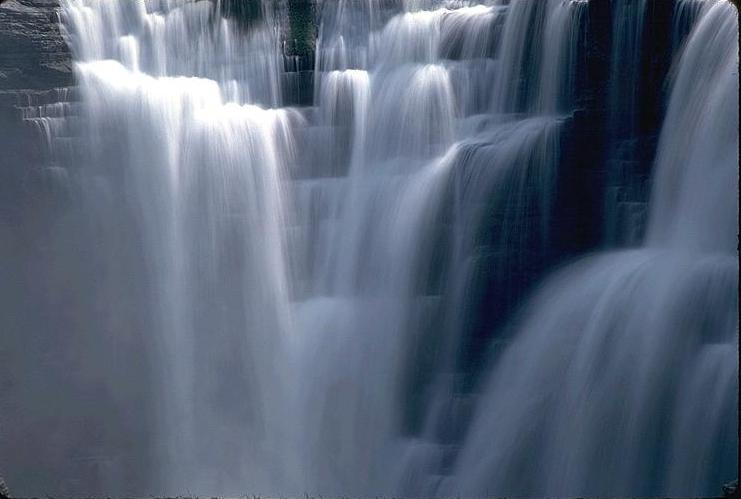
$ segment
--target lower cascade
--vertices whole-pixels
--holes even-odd
[[[45,197],[24,207],[23,222],[2,251],[0,407],[0,472],[13,492],[27,496],[261,495],[280,496],[713,496],[738,476],[738,63],[738,12],[727,0],[315,0],[307,27],[299,25],[295,0],[255,3],[243,12],[225,0],[60,0],[59,23],[74,60],[75,87],[61,90],[56,103],[24,110],[24,119],[38,129]],[[668,33],[652,36],[661,14]],[[287,53],[308,43],[311,50],[299,57]]]

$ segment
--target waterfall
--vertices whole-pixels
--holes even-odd
[[[735,38],[738,27],[728,5],[711,3],[705,6],[698,25],[692,33],[674,77],[672,94],[659,145],[653,208],[647,240],[653,246],[670,246],[709,252],[720,251],[731,254],[737,249],[737,238],[733,233],[738,224],[738,208],[737,189],[734,183],[737,176],[737,120],[734,115],[722,111],[737,105],[737,74],[738,52],[729,40]],[[709,51],[715,56],[707,57],[701,51]],[[724,119],[715,119],[710,116],[724,116]],[[704,79],[708,82],[703,85],[697,84]]]
[[[277,38],[267,25],[244,36],[208,2],[105,2],[77,0],[64,3],[62,14],[77,61],[76,66],[88,135],[87,170],[79,173],[83,181],[99,184],[83,188],[91,213],[107,204],[124,219],[101,216],[98,224],[130,224],[138,241],[149,296],[144,300],[151,316],[151,330],[144,340],[156,396],[152,406],[155,424],[152,453],[162,470],[161,490],[173,490],[185,483],[197,483],[205,490],[220,485],[230,473],[259,467],[249,456],[230,451],[238,439],[253,442],[254,448],[278,446],[265,429],[276,423],[275,414],[285,411],[272,403],[280,375],[274,372],[273,360],[289,332],[287,265],[283,233],[286,223],[283,182],[293,150],[292,121],[301,121],[292,111],[260,108],[255,103],[274,104],[279,99]],[[95,236],[107,241],[118,228],[106,227]],[[214,469],[203,469],[200,455],[213,464]],[[202,430],[218,419],[210,432]]]
[[[18,410],[38,414],[0,442],[15,451],[31,433],[34,452],[49,445],[36,479],[28,475],[35,457],[23,453],[7,478],[27,495],[314,495],[706,495],[731,479],[736,468],[737,313],[737,22],[726,0],[680,0],[673,19],[671,93],[655,160],[647,235],[638,248],[587,255],[560,249],[572,226],[562,185],[576,163],[580,114],[597,96],[585,94],[582,82],[591,78],[593,0],[329,0],[316,2],[316,33],[307,106],[287,105],[285,72],[300,66],[285,50],[285,9],[254,1],[245,12],[226,2],[207,0],[61,0],[60,23],[74,56],[76,87],[50,105],[25,111],[44,139],[49,163],[70,204],[45,230],[37,254],[51,254],[51,274],[31,273],[38,321],[28,328],[43,364],[19,397]],[[613,51],[608,57],[605,128],[622,140],[634,131],[645,13],[651,0],[617,0],[611,4]]]
[[[738,259],[736,251],[737,206],[738,114],[721,110],[738,108],[738,28],[733,6],[724,2],[708,4],[681,57],[660,142],[649,232],[643,249],[595,256],[564,270],[539,292],[523,315],[511,346],[493,369],[454,475],[445,492],[472,494],[493,490],[502,495],[702,495],[710,492],[717,483],[733,476],[737,466],[735,397],[738,392]]]

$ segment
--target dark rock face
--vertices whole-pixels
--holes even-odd
[[[58,0],[9,0],[0,4],[0,90],[35,89],[45,89],[68,86],[72,83],[70,53],[60,33],[58,25]]]
[[[23,121],[23,109],[53,103],[59,100],[57,88],[70,86],[73,82],[71,55],[59,29],[58,18],[58,0],[8,0],[0,3],[0,151],[0,221],[11,221],[21,208],[19,201],[28,189],[28,176],[41,166],[43,151],[38,130],[30,123]]]
[[[58,20],[58,0],[7,0],[0,3],[0,146],[4,153],[0,157],[0,178],[4,179],[21,165],[38,162],[40,153],[38,135],[29,124],[24,122],[22,109],[52,103],[59,99],[55,89],[72,86],[73,80],[71,54],[60,32]]]
[[[306,106],[312,104],[313,98],[314,74],[317,4],[317,0],[288,0],[287,11],[283,15],[283,30],[284,73],[283,77],[284,101],[289,105]]]
[[[622,62],[613,60],[619,44],[614,26],[616,2],[590,1],[588,28],[583,71],[578,71],[582,76],[577,82],[577,101],[579,109],[574,115],[559,176],[558,207],[561,216],[559,250],[565,256],[607,246],[631,246],[641,243],[647,220],[651,173],[666,102],[666,83],[673,58],[672,31],[675,1],[649,0],[646,4],[640,39],[640,53],[636,61],[631,61],[633,80],[629,80],[619,69]],[[615,88],[621,85],[635,89],[634,106],[615,105],[611,100],[621,93]]]
[[[18,405],[8,401],[19,400],[15,394],[32,394],[27,380],[18,375],[24,362],[38,362],[33,356],[17,355],[14,338],[28,338],[29,326],[43,326],[39,311],[32,308],[29,290],[36,278],[32,272],[48,272],[51,267],[35,263],[36,271],[31,270],[32,265],[19,265],[23,260],[39,262],[36,257],[46,258],[52,255],[36,254],[43,245],[39,235],[55,228],[40,221],[54,219],[50,214],[63,214],[65,204],[52,179],[60,169],[50,168],[46,157],[43,136],[37,124],[24,120],[28,115],[38,116],[39,107],[60,101],[60,89],[73,84],[71,56],[58,25],[58,0],[8,0],[0,2],[0,282],[0,315],[7,318],[0,344],[0,394],[9,396],[0,400],[0,412],[3,422],[0,432],[0,475],[37,477],[44,479],[39,469],[18,469],[22,462],[30,462],[18,454],[17,449],[24,449],[21,453],[37,453],[39,463],[44,460],[44,447],[50,444],[26,438],[19,443],[20,435],[29,434],[23,426],[39,415],[20,412]],[[0,477],[0,497],[10,496],[8,490]],[[29,344],[22,352],[35,348]]]

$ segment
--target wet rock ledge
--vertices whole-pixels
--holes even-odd
[[[23,90],[41,90],[72,85],[71,57],[68,48],[61,35],[58,24],[58,0],[0,0],[0,92]]]
[[[58,14],[59,0],[0,0],[0,247],[4,242],[17,240],[17,234],[9,228],[22,226],[24,205],[18,201],[31,196],[30,179],[44,167],[43,145],[36,127],[23,119],[25,111],[59,101],[59,88],[66,88],[73,85],[71,54],[60,32]],[[3,463],[0,456],[0,473]]]

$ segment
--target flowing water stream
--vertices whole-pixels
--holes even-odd
[[[79,318],[49,314],[55,333],[38,341],[64,344],[61,364],[43,374],[27,407],[60,407],[48,439],[30,445],[49,445],[60,466],[35,482],[30,471],[15,475],[25,494],[412,495],[712,495],[736,474],[738,366],[738,191],[738,26],[734,7],[724,1],[678,0],[669,101],[657,151],[645,238],[627,250],[606,249],[563,266],[556,254],[558,183],[587,49],[589,3],[599,0],[327,0],[318,3],[313,106],[285,107],[279,7],[246,28],[221,15],[221,4],[208,0],[62,0],[61,23],[73,51],[78,85],[60,112],[34,117],[50,144],[50,159],[75,194],[74,208],[56,238],[75,241],[59,264],[71,269],[55,281],[86,288],[59,298],[52,283],[47,303]],[[633,68],[640,53],[646,0],[614,0],[615,36],[610,73],[626,78],[610,90],[609,107],[636,107]],[[611,118],[609,130],[634,126]],[[34,457],[19,457],[30,470]]]

